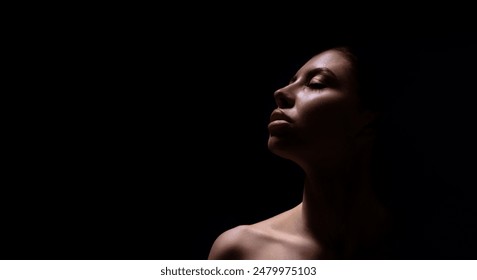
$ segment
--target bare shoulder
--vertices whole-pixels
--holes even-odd
[[[241,225],[228,230],[219,235],[214,242],[212,246],[209,254],[208,259],[239,259],[243,258],[243,254],[245,250],[245,241],[250,238],[251,233],[248,225]]]
[[[209,254],[208,259],[247,259],[268,258],[267,253],[277,247],[283,247],[283,243],[288,243],[293,240],[294,233],[290,232],[291,224],[290,219],[292,215],[292,211],[288,211],[254,224],[238,226],[228,230],[219,235],[213,244]]]

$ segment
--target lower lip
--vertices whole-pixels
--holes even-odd
[[[277,132],[285,130],[283,129],[287,129],[290,127],[290,123],[284,120],[276,120],[274,121],[269,123],[268,128],[270,132]]]

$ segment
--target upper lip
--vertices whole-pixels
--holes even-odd
[[[282,111],[279,109],[275,109],[271,114],[270,118],[270,122],[272,122],[278,120],[283,120],[288,122],[292,122],[292,119]]]

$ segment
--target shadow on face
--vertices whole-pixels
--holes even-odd
[[[270,118],[268,147],[274,153],[280,156],[294,161],[300,165],[317,164],[328,166],[338,164],[349,153],[356,142],[357,138],[362,129],[371,119],[372,114],[363,109],[357,91],[357,78],[355,74],[353,63],[343,51],[335,49],[322,52],[313,57],[300,68],[288,85],[277,90],[274,95],[277,107],[272,113]]]

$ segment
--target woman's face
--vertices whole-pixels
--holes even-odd
[[[331,163],[341,158],[348,149],[358,131],[362,128],[366,120],[367,116],[361,108],[356,89],[357,82],[353,72],[351,62],[346,58],[345,54],[337,50],[328,50],[313,57],[297,72],[288,85],[276,91],[274,95],[277,107],[272,113],[270,118],[268,147],[271,151],[280,156],[298,162],[311,160]]]

